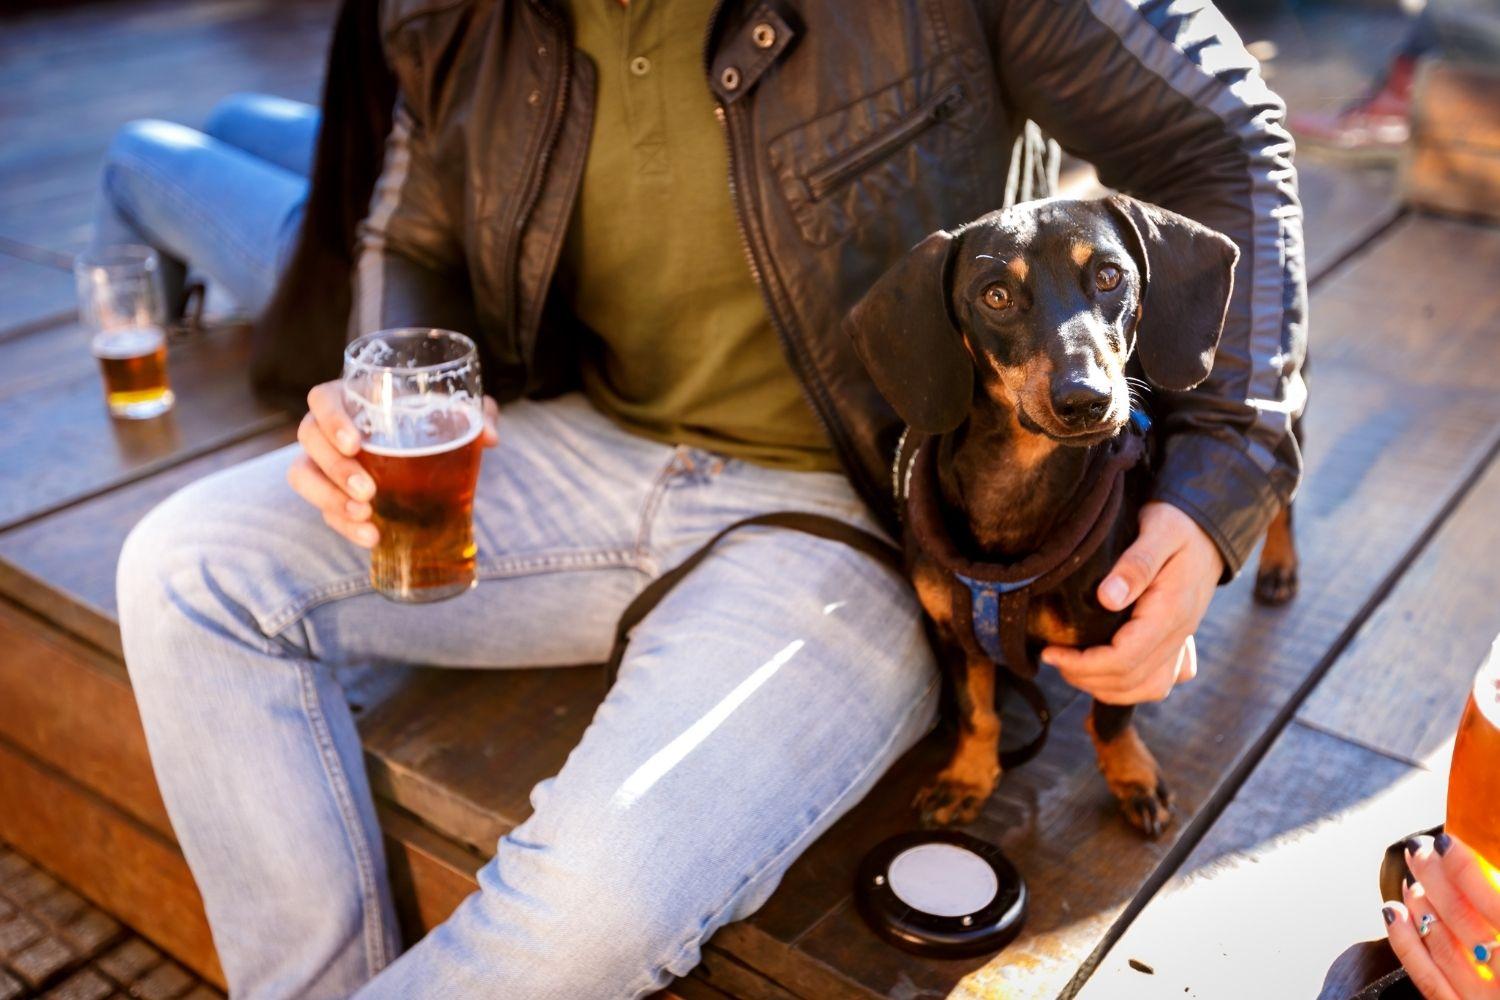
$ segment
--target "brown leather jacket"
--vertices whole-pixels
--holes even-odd
[[[1235,239],[1242,252],[1226,326],[1211,380],[1188,394],[1156,394],[1152,409],[1168,440],[1156,494],[1185,510],[1215,538],[1232,572],[1240,568],[1278,504],[1291,496],[1302,468],[1289,417],[1302,401],[1305,299],[1300,208],[1282,106],[1231,29],[1210,3],[1120,0],[729,0],[706,27],[704,68],[730,152],[730,184],[746,254],[791,364],[858,490],[876,509],[891,514],[889,468],[899,427],[840,329],[844,311],[907,249],[936,228],[954,226],[1000,206],[1015,129],[1027,117],[1097,169],[1105,183],[1208,224]],[[588,149],[596,70],[572,49],[566,15],[544,0],[384,0],[379,28],[400,95],[384,164],[361,234],[352,319],[356,329],[463,321],[484,341],[487,389],[502,399],[566,385],[573,359],[568,321],[548,295]]]

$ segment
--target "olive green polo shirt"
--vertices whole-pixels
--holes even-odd
[[[702,64],[703,39],[713,0],[586,0],[568,0],[576,46],[597,67],[596,111],[582,185],[563,251],[564,288],[575,317],[586,327],[581,362],[583,388],[594,405],[628,430],[666,443],[694,445],[768,466],[805,470],[838,468],[825,432],[788,363],[749,267],[729,193],[727,147]]]

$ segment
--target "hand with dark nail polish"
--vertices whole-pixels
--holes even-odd
[[[1488,863],[1458,838],[1444,832],[1434,838],[1416,837],[1403,843],[1412,876],[1404,880],[1403,902],[1387,901],[1382,911],[1390,944],[1417,990],[1428,1000],[1500,1000],[1500,895],[1500,880]]]

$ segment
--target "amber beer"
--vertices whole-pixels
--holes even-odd
[[[92,353],[100,362],[109,411],[117,416],[136,417],[154,416],[169,409],[175,400],[166,373],[166,336],[160,327],[134,327],[98,332],[91,341]]]
[[[1500,878],[1495,869],[1500,867],[1500,639],[1498,639],[1478,672],[1458,729],[1450,774],[1445,830],[1472,846],[1491,866],[1491,876],[1500,888]]]
[[[466,336],[448,331],[417,328],[381,331],[358,338],[346,348],[343,381],[344,404],[363,440],[358,460],[374,481],[373,520],[380,537],[371,554],[371,583],[378,593],[397,602],[430,602],[461,594],[475,585],[477,548],[472,525],[473,503],[480,465],[483,400],[476,346]]]
[[[389,448],[366,443],[358,459],[377,484],[372,516],[380,537],[371,557],[371,580],[377,590],[411,601],[436,600],[463,592],[474,585],[477,549],[472,528],[472,509],[481,456],[478,424],[453,443],[412,449]]]

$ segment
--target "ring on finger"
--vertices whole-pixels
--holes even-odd
[[[1490,939],[1490,940],[1477,943],[1472,946],[1471,951],[1475,961],[1482,965],[1489,965],[1500,948],[1500,939]]]
[[[1437,918],[1435,914],[1431,912],[1422,913],[1418,923],[1417,930],[1418,935],[1423,938],[1427,937],[1431,930],[1433,924],[1436,922]]]

